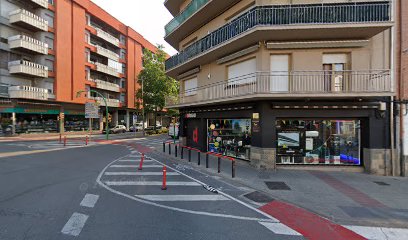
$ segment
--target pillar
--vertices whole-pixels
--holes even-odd
[[[118,110],[114,110],[113,114],[112,115],[112,124],[113,126],[117,126],[119,122],[118,123],[119,117]]]
[[[13,136],[16,132],[16,113],[14,112],[12,112],[12,134]]]
[[[126,119],[125,119],[127,131],[128,130],[130,129],[130,117],[129,110],[126,110]]]
[[[100,126],[99,130],[102,131],[104,126],[104,122],[103,121],[104,115],[102,110],[99,117],[99,126]]]

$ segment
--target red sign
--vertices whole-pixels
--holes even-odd
[[[193,132],[193,141],[198,144],[198,128],[195,128]]]

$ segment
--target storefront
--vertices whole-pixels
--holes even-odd
[[[277,155],[276,164],[323,164],[346,165],[361,165],[361,140],[360,120],[338,120],[328,119],[312,120],[305,119],[301,120],[297,119],[282,119],[276,121],[277,143]]]

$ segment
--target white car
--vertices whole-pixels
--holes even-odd
[[[130,126],[130,131],[132,132],[136,132],[143,131],[143,124],[141,123],[136,123],[136,124],[131,127]]]
[[[110,133],[116,134],[117,133],[125,133],[126,131],[126,126],[122,125],[118,125],[110,129]]]

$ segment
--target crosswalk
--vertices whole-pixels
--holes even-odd
[[[136,142],[134,143],[140,144],[147,147],[154,149],[154,148],[161,147],[163,143],[164,142],[172,140],[167,136],[161,136],[163,137],[153,138],[140,138],[133,140]],[[177,143],[180,141],[176,140],[176,144]]]
[[[5,145],[15,147],[20,147],[35,150],[46,150],[50,149],[69,148],[75,147],[86,146],[85,141],[70,141],[66,142],[65,147],[63,143],[59,143],[58,141],[45,141],[43,142],[22,143],[10,143]],[[98,143],[92,142],[88,142],[88,146],[96,145]]]

